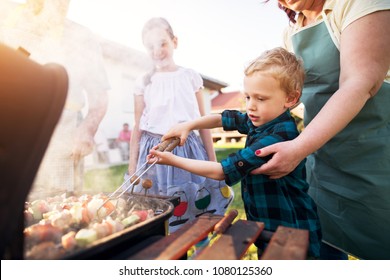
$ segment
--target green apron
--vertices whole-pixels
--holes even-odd
[[[390,259],[390,84],[384,82],[377,95],[368,101],[362,110],[347,127],[320,149],[308,157],[308,178],[310,186],[309,192],[317,204],[323,232],[323,240],[351,254],[363,259]],[[292,36],[292,41],[295,53],[303,58],[307,75],[301,101],[305,104],[305,126],[313,119],[339,86],[340,62],[340,54],[332,39],[326,23],[322,21],[316,25],[302,30]]]

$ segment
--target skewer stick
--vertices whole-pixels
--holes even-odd
[[[118,198],[120,197],[132,187],[134,187],[134,186],[137,181],[138,180],[134,180],[130,185],[125,188],[124,188],[133,176],[134,176],[148,164],[148,161],[147,161],[139,168],[122,184],[111,194],[110,194],[106,200],[104,200],[97,210],[97,213],[116,193],[120,191],[118,190],[125,189],[116,197]],[[164,141],[158,145],[158,150],[161,151],[172,151],[180,142],[180,138],[174,137],[176,138],[171,138]],[[142,172],[138,177],[141,178],[141,176],[145,174],[149,169],[155,165],[158,160],[157,158],[153,163],[148,166],[147,169]],[[133,188],[131,192],[132,194],[133,192]]]
[[[233,221],[238,215],[238,211],[235,209],[231,209],[214,227],[213,233],[209,240],[211,240],[217,236],[225,232],[229,227]],[[207,246],[204,246],[195,251],[194,254],[188,259],[193,259],[197,257]]]

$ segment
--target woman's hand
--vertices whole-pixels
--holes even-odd
[[[271,179],[277,179],[282,177],[292,172],[304,158],[299,151],[297,146],[293,140],[278,143],[256,150],[255,154],[260,157],[268,156],[273,154],[272,158],[266,163],[251,172],[252,175],[262,174],[269,175]]]

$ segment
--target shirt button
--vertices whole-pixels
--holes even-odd
[[[240,167],[244,166],[244,164],[241,160],[240,162],[239,160],[238,165]]]

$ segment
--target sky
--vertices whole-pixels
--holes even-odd
[[[174,53],[175,62],[179,65],[192,68],[202,74],[226,83],[232,88],[241,86],[244,67],[250,60],[256,58],[263,50],[281,45],[283,30],[288,24],[287,16],[277,8],[277,0],[272,0],[268,3],[264,4],[262,0],[72,0],[68,12],[69,18],[89,28],[97,34],[107,39],[141,51],[145,51],[141,39],[141,31],[144,23],[150,18],[156,16],[165,17],[170,23],[178,39],[178,47]]]

